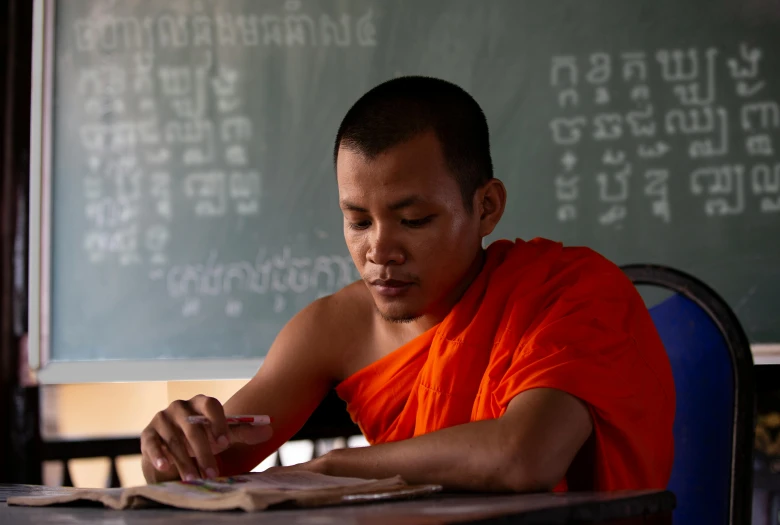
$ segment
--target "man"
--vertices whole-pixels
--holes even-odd
[[[147,481],[235,474],[248,471],[290,438],[334,385],[373,447],[336,450],[296,468],[336,475],[376,478],[400,474],[409,483],[440,483],[447,489],[488,491],[601,490],[665,487],[671,470],[674,393],[670,366],[648,313],[634,287],[616,266],[586,248],[565,248],[551,241],[497,241],[484,251],[481,240],[492,232],[505,210],[506,187],[493,176],[487,122],[478,104],[462,88],[424,76],[393,79],[369,91],[349,110],[337,133],[334,156],[346,244],[363,279],[313,303],[296,315],[279,334],[257,375],[224,405],[203,396],[176,402],[156,416],[142,434],[143,468]],[[271,414],[272,427],[226,427],[225,414]],[[206,415],[210,425],[187,424],[189,415]]]

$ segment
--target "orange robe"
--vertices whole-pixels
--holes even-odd
[[[490,245],[482,271],[446,318],[428,331],[338,384],[337,392],[371,444],[403,440],[459,424],[501,417],[512,399],[527,389],[546,387],[567,392],[587,404],[593,421],[592,452],[586,472],[569,472],[555,490],[567,490],[567,479],[587,479],[593,490],[665,488],[671,472],[673,456],[674,383],[668,358],[644,303],[634,287],[617,266],[587,248],[567,247],[541,238],[528,242],[497,241]]]

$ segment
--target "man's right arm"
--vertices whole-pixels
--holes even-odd
[[[142,466],[146,480],[151,483],[189,477],[198,478],[210,475],[233,475],[249,471],[293,436],[302,426],[336,381],[344,333],[335,318],[338,314],[340,297],[330,296],[314,302],[294,317],[280,332],[255,376],[222,406],[217,400],[200,395],[188,401],[176,401],[157,415],[141,434]],[[225,414],[263,414],[272,416],[272,432],[268,427],[226,426]],[[210,425],[190,424],[185,419],[190,415],[205,415],[210,421]]]

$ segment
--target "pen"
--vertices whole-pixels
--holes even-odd
[[[226,424],[231,425],[247,424],[254,425],[269,425],[273,419],[267,415],[234,415],[232,416],[226,416]],[[187,421],[192,424],[208,424],[209,420],[207,417],[200,415],[198,416],[188,416]]]

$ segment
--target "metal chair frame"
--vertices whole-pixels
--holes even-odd
[[[725,339],[731,358],[734,383],[734,402],[732,422],[731,470],[730,483],[729,523],[733,525],[750,525],[753,481],[752,462],[756,411],[753,376],[753,361],[749,340],[736,315],[724,299],[702,281],[684,272],[660,265],[642,264],[633,264],[620,267],[635,285],[652,285],[668,289],[689,299],[707,313]]]

